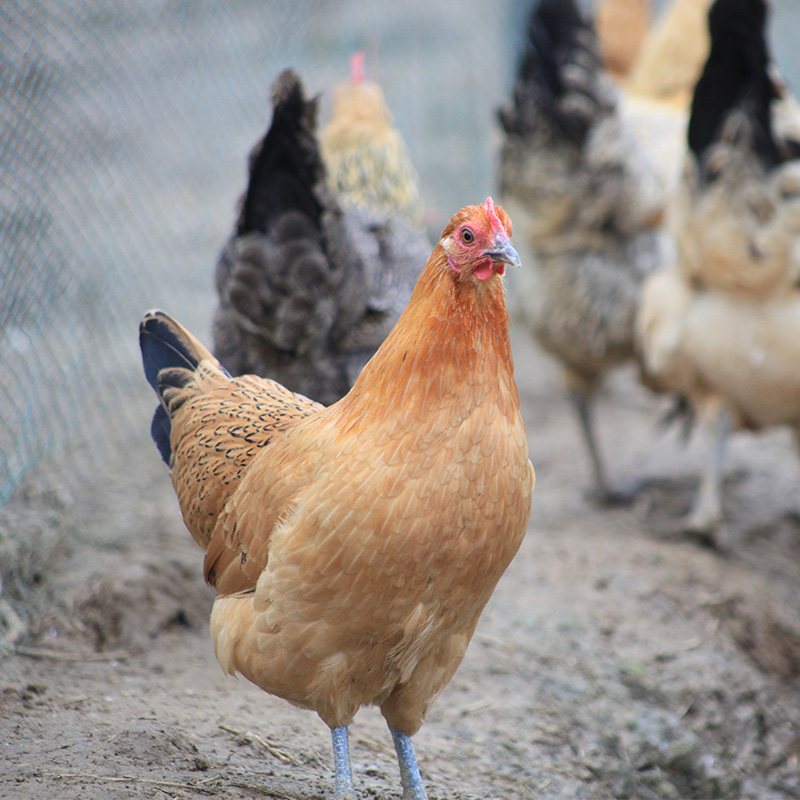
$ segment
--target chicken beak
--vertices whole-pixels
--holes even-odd
[[[521,261],[519,255],[513,246],[507,241],[504,242],[495,240],[495,246],[489,250],[485,251],[484,255],[489,257],[495,262],[501,262],[516,267],[521,267]]]

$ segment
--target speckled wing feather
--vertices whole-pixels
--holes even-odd
[[[266,562],[266,539],[262,544],[257,556],[231,572],[229,568],[241,555],[241,546],[234,536],[214,535],[219,515],[259,451],[298,421],[319,411],[321,405],[270,380],[248,375],[232,379],[205,347],[180,325],[162,312],[152,312],[142,322],[140,337],[148,377],[155,386],[167,415],[171,475],[185,523],[199,545],[207,551],[206,578],[222,593],[250,588]],[[263,530],[269,532],[270,508],[262,508]],[[225,585],[220,585],[219,576],[226,573]]]

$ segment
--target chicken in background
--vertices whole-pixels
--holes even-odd
[[[642,6],[649,6],[649,0],[600,0],[597,9],[597,31],[604,60],[618,82],[620,90],[619,108],[627,126],[659,175],[670,204],[678,187],[685,153],[689,108],[695,84],[701,72],[709,50],[707,16],[712,0],[672,0],[643,36],[641,30],[644,13]],[[626,53],[635,52],[636,58],[625,58]]]
[[[595,28],[604,65],[609,74],[618,81],[624,80],[639,57],[644,39],[650,27],[652,10],[650,0],[600,0],[596,3],[595,14]]]
[[[504,203],[515,220],[518,246],[524,254],[519,283],[513,292],[515,316],[562,365],[567,392],[575,406],[592,463],[596,490],[603,501],[629,500],[630,493],[611,487],[596,439],[592,415],[595,396],[608,370],[634,357],[634,320],[644,277],[667,259],[670,245],[661,225],[665,207],[661,183],[619,115],[617,89],[601,64],[596,37],[571,0],[543,0],[532,10],[527,44],[513,91],[513,103],[499,112],[503,133],[498,182]]]
[[[248,187],[241,204],[238,222],[217,263],[215,279],[219,302],[213,323],[214,354],[233,375],[253,373],[278,380],[287,387],[327,405],[341,398],[351,387],[360,372],[396,322],[406,304],[430,248],[423,234],[385,207],[355,207],[326,187],[326,171],[317,137],[317,99],[307,99],[300,78],[290,69],[280,75],[273,88],[273,116],[270,128],[251,154]],[[371,149],[369,174],[376,174],[381,148]]]
[[[452,217],[426,264],[404,313],[344,399],[326,408],[267,379],[249,376],[233,379],[194,337],[163,312],[150,312],[140,325],[140,340],[146,376],[160,400],[152,425],[153,438],[170,471],[186,525],[205,553],[205,577],[218,591],[210,619],[216,654],[225,672],[240,673],[266,691],[319,714],[332,730],[337,800],[356,798],[349,763],[347,727],[361,706],[378,705],[394,736],[405,800],[426,799],[410,738],[420,727],[430,705],[451,678],[464,655],[481,612],[522,541],[529,516],[534,479],[513,371],[503,280],[505,266],[519,264],[507,215],[488,198],[484,205],[466,207]]]
[[[688,133],[689,147],[674,219],[679,263],[652,276],[645,285],[637,329],[645,380],[658,389],[676,391],[686,399],[708,438],[708,457],[687,528],[713,536],[722,519],[721,486],[724,454],[731,430],[785,424],[800,432],[800,159],[800,147],[786,135],[791,129],[790,100],[777,96],[765,34],[767,10],[764,0],[716,0],[709,13],[711,51],[695,90]]]
[[[351,79],[337,86],[334,93],[331,118],[320,133],[320,145],[327,172],[327,185],[340,201],[371,211],[381,210],[417,229],[422,227],[423,209],[418,177],[407,148],[400,134],[393,126],[393,119],[378,83],[365,80],[364,53],[358,52],[351,58]]]
[[[671,104],[677,108],[687,111],[692,98],[694,87],[708,55],[710,43],[707,25],[707,17],[712,0],[672,0],[648,31],[641,45],[638,54],[623,82],[627,93]],[[602,0],[607,3],[616,0]]]

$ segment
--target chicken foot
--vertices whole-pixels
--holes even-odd
[[[335,775],[334,800],[357,800],[352,775],[349,751],[349,733],[347,725],[331,729],[333,746]]]
[[[721,500],[723,463],[729,438],[733,428],[733,420],[730,412],[721,400],[715,398],[704,403],[699,413],[701,428],[708,445],[705,463],[693,507],[686,521],[686,529],[691,532],[708,536],[713,540],[712,534],[722,521],[722,509]]]

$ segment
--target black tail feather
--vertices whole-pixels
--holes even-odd
[[[780,163],[779,149],[773,133],[771,115],[771,104],[775,96],[775,89],[769,71],[770,56],[765,38],[767,7],[764,0],[716,0],[709,12],[709,30],[711,38],[711,47],[708,59],[695,88],[688,131],[688,145],[702,166],[707,149],[721,138],[728,115],[735,110],[743,112],[749,123],[750,146],[767,170]]]
[[[200,362],[186,341],[181,338],[178,332],[171,324],[170,318],[160,312],[149,312],[141,322],[139,336],[145,374],[148,382],[157,394],[161,396],[158,380],[158,374],[163,368],[180,367],[195,370]]]
[[[500,120],[508,134],[523,134],[531,130],[545,118],[557,133],[576,143],[582,143],[599,109],[606,101],[599,92],[596,78],[602,70],[602,61],[596,36],[589,22],[583,18],[574,0],[541,0],[533,9],[529,22],[527,43],[519,69],[514,92],[514,108],[500,111]]]
[[[160,404],[156,409],[151,424],[151,436],[158,449],[163,461],[168,465],[170,464],[171,452],[171,423],[169,415],[165,408]]]
[[[322,207],[314,193],[314,187],[324,181],[324,168],[316,136],[317,99],[307,100],[300,77],[292,70],[285,70],[277,79],[273,87],[273,115],[270,128],[251,156],[249,183],[237,225],[237,235],[253,232],[269,233],[272,222],[280,215],[292,210],[297,210],[318,222],[322,214]]]
[[[171,452],[170,438],[171,430],[170,414],[166,406],[165,393],[170,389],[181,388],[190,380],[204,354],[198,353],[196,345],[169,316],[158,310],[147,313],[140,324],[139,337],[145,376],[161,401],[155,412],[151,425],[151,435],[163,460],[169,465]],[[170,407],[173,411],[180,407],[173,402]]]

